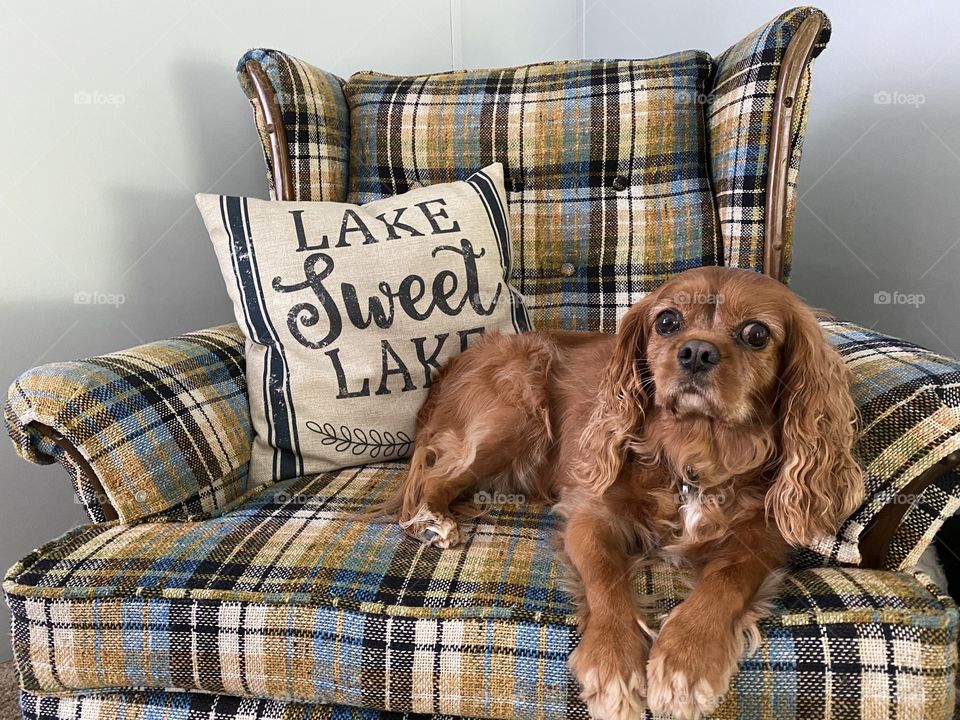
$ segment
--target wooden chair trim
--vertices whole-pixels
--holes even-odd
[[[783,234],[786,221],[787,205],[787,183],[791,153],[791,132],[797,92],[817,41],[824,27],[824,16],[820,13],[813,13],[803,21],[785,51],[781,63],[774,103],[774,111],[768,155],[768,176],[765,197],[765,214],[763,268],[764,273],[778,280],[783,280]]]
[[[285,129],[282,119],[282,113],[273,88],[267,76],[258,62],[251,59],[244,62],[244,69],[256,94],[257,109],[262,115],[270,141],[271,166],[274,186],[272,190],[276,200],[294,200],[292,172]]]

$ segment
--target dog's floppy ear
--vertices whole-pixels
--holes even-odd
[[[642,417],[645,408],[650,399],[648,392],[644,387],[647,322],[648,309],[652,303],[652,295],[633,306],[621,319],[614,351],[603,373],[599,388],[597,402],[580,438],[579,446],[581,462],[579,477],[582,483],[597,494],[602,494],[616,479],[622,467],[626,444]]]
[[[766,507],[785,540],[795,546],[803,545],[819,536],[831,534],[861,503],[864,493],[863,473],[853,454],[857,415],[849,389],[850,379],[842,358],[826,340],[812,312],[796,301],[789,315],[780,364],[780,391],[778,405],[780,429],[780,461],[773,484],[766,496]]]

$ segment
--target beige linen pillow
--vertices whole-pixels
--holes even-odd
[[[361,206],[330,202],[282,202],[203,194],[195,197],[211,238],[239,324],[246,336],[246,368],[254,436],[249,480],[255,485],[372,461],[397,459],[409,455],[415,432],[415,416],[440,365],[486,332],[516,333],[529,330],[529,319],[519,294],[510,284],[510,237],[501,164],[494,164],[460,181],[420,188]]]

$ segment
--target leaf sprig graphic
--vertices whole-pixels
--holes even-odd
[[[356,456],[367,455],[372,458],[404,457],[409,451],[414,440],[402,431],[393,432],[374,429],[351,428],[345,425],[336,428],[328,422],[322,424],[308,420],[305,424],[307,428],[321,436],[321,443],[325,446],[333,446],[335,450],[342,453],[349,452]]]

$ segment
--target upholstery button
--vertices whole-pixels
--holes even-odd
[[[628,178],[622,176],[618,176],[613,180],[612,187],[614,190],[619,192],[625,190],[628,186]]]
[[[572,263],[566,262],[561,265],[560,270],[561,274],[565,277],[570,277],[575,274],[576,270],[575,266]]]

